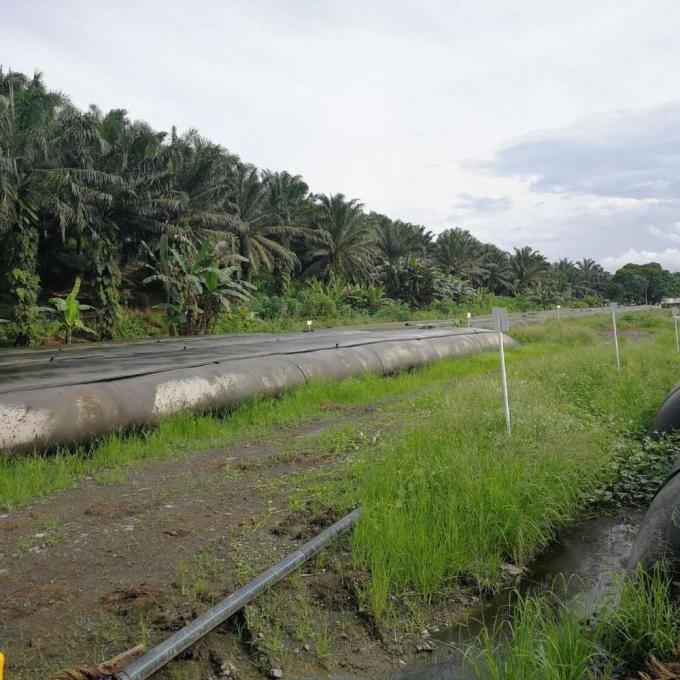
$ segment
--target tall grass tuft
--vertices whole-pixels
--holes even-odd
[[[389,613],[390,596],[415,592],[427,598],[445,591],[460,577],[472,577],[481,584],[493,584],[503,561],[525,562],[553,537],[560,527],[576,518],[595,489],[602,484],[622,432],[639,429],[648,419],[678,373],[679,361],[660,336],[628,345],[623,377],[614,370],[611,348],[598,339],[601,326],[591,320],[588,325],[577,325],[578,341],[561,346],[537,343],[529,346],[521,362],[514,362],[509,369],[513,432],[509,439],[504,432],[498,378],[495,372],[463,378],[454,386],[435,388],[411,403],[409,425],[382,444],[377,453],[363,459],[354,471],[356,483],[351,502],[363,506],[363,517],[351,539],[355,563],[372,574],[365,594],[378,617]],[[525,335],[539,334],[533,327]],[[548,335],[553,332],[549,324],[544,330]],[[585,327],[586,338],[579,337]]]
[[[572,680],[614,677],[628,677],[643,667],[652,655],[661,661],[667,660],[674,651],[680,624],[680,610],[672,599],[668,571],[664,565],[659,564],[650,572],[639,571],[622,583],[618,601],[601,604],[599,615],[591,622],[583,613],[578,602],[560,603],[551,592],[520,597],[512,613],[512,617],[483,630],[479,637],[477,646],[467,651],[466,659],[478,678],[486,680]]]
[[[595,635],[584,626],[582,614],[577,605],[554,604],[545,598],[533,596],[519,599],[512,621],[504,621],[490,632],[486,629],[480,634],[479,649],[468,653],[468,659],[477,676],[486,680],[594,680],[611,662],[599,646]]]
[[[639,667],[652,655],[663,661],[669,658],[677,642],[680,631],[680,607],[673,601],[671,593],[671,578],[667,569],[663,564],[657,564],[650,573],[639,567],[632,578],[623,583],[618,604],[602,614],[602,640],[607,649],[624,663],[632,667]]]

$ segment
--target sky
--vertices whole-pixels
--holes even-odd
[[[41,69],[49,87],[66,92],[79,107],[126,108],[133,119],[144,119],[160,130],[193,128],[259,167],[302,174],[313,191],[358,197],[367,208],[438,231],[457,225],[505,249],[531,245],[552,259],[592,257],[612,271],[628,262],[657,261],[670,270],[680,270],[680,7],[679,0],[191,0],[119,0],[113,4],[79,0],[1,0],[0,65],[28,73]]]

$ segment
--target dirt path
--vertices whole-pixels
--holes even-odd
[[[91,479],[73,489],[55,494],[30,507],[0,517],[0,639],[8,660],[8,678],[47,677],[60,667],[100,661],[141,640],[158,641],[284,555],[334,518],[290,515],[286,502],[301,475],[324,473],[343,452],[326,452],[311,444],[319,434],[349,422],[358,429],[375,415],[367,408],[283,430],[266,440],[246,442],[169,461],[154,461],[127,471],[119,482],[104,484]],[[238,668],[238,677],[265,676],[274,666],[296,667],[287,678],[336,666],[365,675],[398,662],[395,653],[380,641],[369,621],[363,621],[345,577],[322,566],[311,566],[303,576],[276,589],[276,595],[266,597],[220,634],[214,634],[157,677],[180,678],[229,677],[229,663]],[[287,606],[294,623],[283,646],[271,624]],[[267,614],[268,597],[276,615]]]

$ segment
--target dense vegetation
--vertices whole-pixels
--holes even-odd
[[[352,491],[353,503],[364,508],[363,520],[351,537],[358,563],[372,574],[367,593],[374,611],[380,614],[390,609],[392,596],[415,592],[432,597],[468,576],[483,584],[494,583],[504,558],[523,564],[564,524],[575,517],[611,476],[612,453],[622,445],[621,434],[643,432],[671,383],[679,362],[672,352],[668,324],[661,315],[624,314],[621,323],[650,333],[644,341],[626,344],[624,369],[621,377],[613,367],[611,346],[601,341],[605,317],[593,317],[566,325],[560,341],[556,322],[512,329],[523,346],[508,353],[510,361],[508,371],[514,420],[512,437],[507,439],[500,416],[497,375],[493,373],[459,380],[454,388],[437,388],[412,400],[408,408],[419,416],[416,424],[399,430],[399,435],[360,462]]]
[[[93,307],[86,322],[103,339],[131,335],[129,308],[162,310],[167,333],[212,332],[227,317],[246,323],[256,318],[335,318],[353,313],[399,319],[416,309],[451,314],[458,305],[487,299],[485,295],[515,296],[521,305],[541,305],[574,301],[594,302],[606,297],[635,302],[658,302],[661,296],[680,292],[680,279],[655,265],[628,265],[611,277],[593,260],[549,262],[542,254],[527,246],[508,253],[456,227],[435,236],[424,227],[366,211],[358,199],[312,193],[302,177],[285,171],[260,170],[192,129],[183,134],[161,132],[142,121],[132,121],[125,110],[76,109],[63,94],[47,89],[40,74],[30,77],[0,70],[0,231],[4,246],[0,254],[0,317],[4,318],[3,334],[17,345],[29,345],[49,333],[39,304],[54,294],[65,296],[79,277],[84,299]]]

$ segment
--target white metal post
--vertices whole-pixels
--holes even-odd
[[[467,312],[466,316],[467,320],[467,326],[471,328],[472,322],[471,320],[472,316],[471,312]]]
[[[562,305],[558,304],[556,305],[557,311],[557,320],[560,339],[561,342],[562,340],[562,334],[561,325],[560,314],[561,306]]]
[[[504,409],[506,425],[506,431],[509,436],[511,433],[511,419],[509,405],[509,398],[508,391],[506,370],[504,350],[503,332],[499,329],[499,344],[500,360],[502,384],[503,391]]]
[[[492,311],[498,335],[499,351],[501,373],[503,396],[503,401],[507,435],[511,435],[511,418],[509,406],[509,400],[505,360],[504,347],[503,332],[509,330],[509,321],[506,308],[494,308]]]
[[[616,319],[617,302],[611,303],[612,317],[613,331],[615,351],[617,369],[620,374],[621,368],[618,339]]]
[[[679,312],[678,307],[672,307],[671,311],[674,321],[675,328],[676,346],[676,351],[680,354],[680,338],[678,332],[678,316]]]

